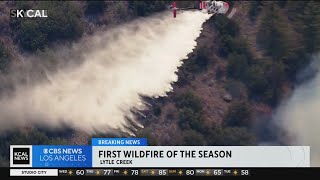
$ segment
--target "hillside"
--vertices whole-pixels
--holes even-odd
[[[319,7],[319,4],[314,2],[264,2],[243,1],[232,3],[237,9],[237,15],[230,20],[218,15],[213,17],[203,25],[204,29],[198,40],[198,45],[195,52],[191,54],[179,72],[179,80],[174,87],[174,92],[167,97],[160,100],[155,100],[153,111],[148,112],[148,117],[140,120],[146,125],[141,136],[145,136],[146,132],[157,144],[164,145],[251,145],[266,142],[285,144],[290,144],[285,131],[278,127],[271,121],[274,109],[282,99],[289,96],[295,83],[295,74],[309,63],[309,54],[305,48],[308,43],[304,38],[308,30],[300,28],[303,19],[309,15],[303,13],[299,14],[293,13],[292,9],[298,7],[307,9],[312,4]]]
[[[179,78],[173,86],[173,92],[168,93],[168,96],[155,99],[145,98],[145,101],[152,105],[149,110],[142,112],[146,117],[138,115],[138,119],[145,128],[137,128],[136,136],[141,137],[146,137],[151,145],[257,145],[264,142],[272,142],[276,144],[290,144],[290,139],[286,138],[286,132],[273,124],[271,120],[275,109],[283,99],[289,96],[297,80],[296,76],[299,71],[309,64],[310,55],[319,51],[320,13],[319,2],[313,1],[231,1],[231,5],[237,8],[237,13],[231,20],[222,15],[215,15],[203,24],[203,31],[197,40],[198,44],[194,52],[190,53],[177,73]],[[57,9],[56,14],[46,21],[39,20],[31,21],[13,20],[6,16],[0,16],[0,48],[1,94],[10,91],[10,87],[3,78],[11,64],[18,64],[23,61],[23,57],[31,54],[44,53],[59,44],[71,44],[103,28],[108,28],[165,10],[167,2],[159,1],[150,2],[144,1],[127,2],[123,1],[84,1],[50,2],[28,1],[24,2],[0,2],[0,14],[9,14],[10,9],[26,7],[43,7]],[[90,137],[117,137],[128,136],[128,134],[119,132],[115,133],[108,132],[91,136],[71,129],[55,131],[51,131],[44,128],[28,127],[23,129],[15,129],[10,132],[2,133],[0,137],[0,157],[3,163],[7,163],[9,144],[85,144],[90,143]],[[55,67],[56,61],[45,62]],[[64,14],[60,9],[68,9],[68,14]]]

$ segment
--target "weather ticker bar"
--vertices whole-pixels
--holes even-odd
[[[115,169],[110,168],[88,169],[84,169],[67,168],[63,169],[10,169],[10,176],[250,176],[250,169],[231,169],[215,168],[217,169],[209,168],[196,169],[192,168],[131,168],[125,169],[127,168]]]
[[[90,168],[92,169],[84,168],[76,168],[42,169],[34,169],[30,168],[20,169],[10,169],[10,176],[63,176],[67,177],[88,176],[92,177],[99,176],[101,177],[106,176],[271,176],[285,176],[289,175],[300,176],[313,176],[320,177],[320,167],[304,168],[241,168],[234,167],[236,168]]]

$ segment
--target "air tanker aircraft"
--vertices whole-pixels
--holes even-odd
[[[235,14],[236,10],[234,7],[229,13],[229,5],[227,2],[221,1],[217,1],[209,0],[207,1],[198,1],[196,2],[194,7],[178,8],[176,2],[172,2],[174,3],[169,8],[173,10],[173,16],[175,19],[177,15],[177,11],[192,10],[199,10],[205,13],[212,14],[226,14],[228,18],[230,18]]]

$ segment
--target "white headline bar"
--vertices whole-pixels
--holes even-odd
[[[125,146],[127,147],[119,146],[92,146],[92,153],[93,159],[92,163],[93,167],[310,167],[310,146]]]

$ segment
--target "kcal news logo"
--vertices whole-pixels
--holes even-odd
[[[30,164],[30,149],[28,148],[13,148],[13,164]]]
[[[32,147],[29,145],[11,145],[10,148],[10,167],[31,167],[32,163]]]
[[[44,9],[30,9],[26,10],[18,9],[12,9],[11,8],[10,13],[11,18],[47,18],[48,16],[48,10]]]

